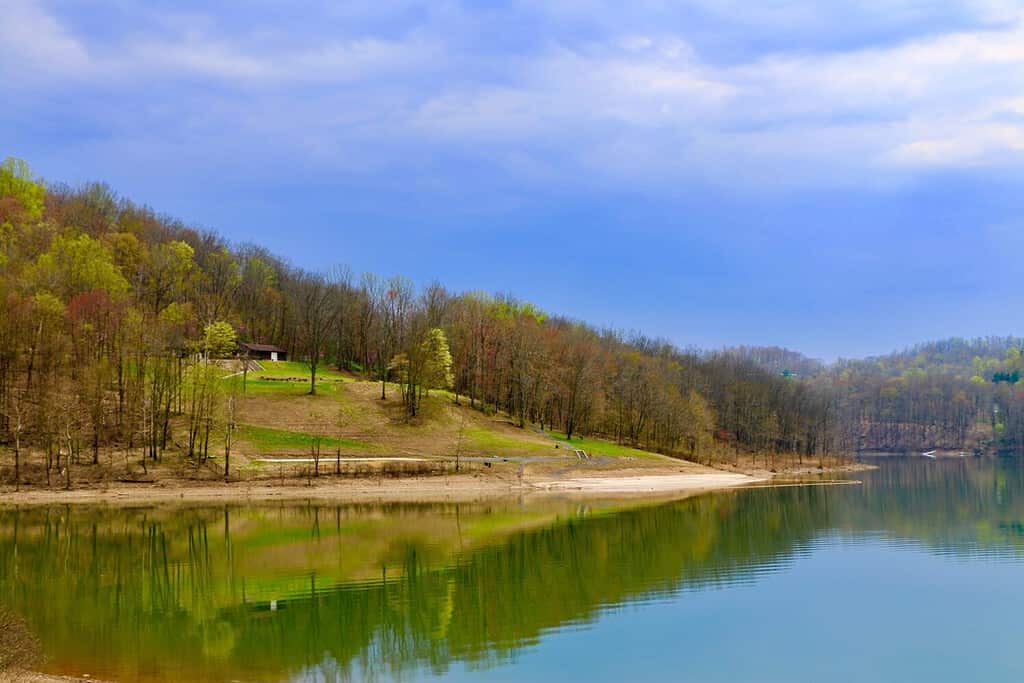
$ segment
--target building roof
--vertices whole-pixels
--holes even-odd
[[[250,351],[263,352],[270,352],[287,353],[286,349],[284,349],[275,345],[266,344],[248,343],[242,342],[241,346]]]

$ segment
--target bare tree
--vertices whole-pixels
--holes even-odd
[[[377,286],[373,292],[375,298],[374,305],[377,312],[376,358],[378,378],[381,382],[381,400],[386,399],[386,385],[395,352],[402,348],[405,341],[409,317],[414,300],[414,287],[410,281],[401,277],[393,277],[383,286]]]
[[[294,283],[294,288],[298,319],[299,339],[309,361],[311,382],[309,394],[315,395],[317,371],[327,346],[330,342],[338,319],[341,313],[337,285],[326,277],[319,274],[300,273]]]
[[[22,436],[27,422],[25,399],[25,394],[13,387],[8,393],[6,403],[3,407],[3,414],[7,421],[10,434],[13,440],[14,468],[14,480],[16,491],[20,488],[21,478],[20,474],[21,466]]]
[[[235,397],[234,393],[229,393],[226,403],[225,416],[225,431],[224,436],[225,440],[224,457],[224,478],[225,482],[229,481],[231,448],[233,443],[234,432],[236,427],[235,418]]]

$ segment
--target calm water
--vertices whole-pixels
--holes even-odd
[[[261,681],[420,680],[547,681],[1024,681],[1020,636],[1024,605],[1024,468],[1017,460],[890,460],[861,477],[864,486],[772,488],[729,492],[658,505],[572,503],[417,506],[265,506],[117,511],[62,507],[0,512],[0,603],[24,616],[45,647],[48,671],[91,675],[121,681]]]

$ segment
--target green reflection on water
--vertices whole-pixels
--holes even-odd
[[[879,531],[945,552],[1017,551],[1021,543],[1024,477],[1016,462],[972,461],[931,464],[896,461],[865,477],[865,486],[783,488],[737,491],[645,506],[550,501],[530,504],[353,506],[293,505],[132,510],[53,507],[0,511],[0,602],[24,616],[43,642],[50,671],[90,674],[122,681],[288,680],[312,669],[333,668],[363,677],[394,677],[421,666],[442,673],[456,660],[483,667],[507,660],[522,647],[539,642],[545,632],[594,619],[605,608],[693,588],[755,580],[761,572],[778,569],[825,531],[855,535]]]

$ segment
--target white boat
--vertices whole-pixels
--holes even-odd
[[[936,453],[935,449],[930,451],[922,452],[922,456],[929,458],[935,459],[936,457]]]

